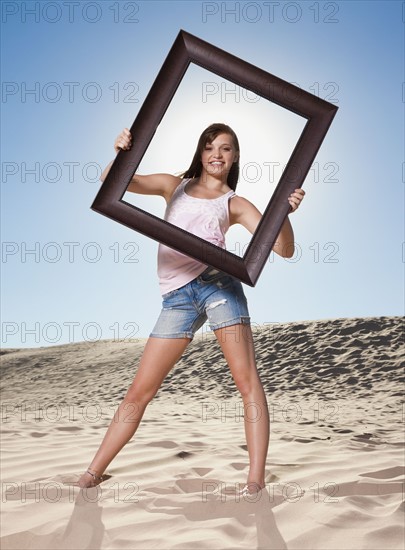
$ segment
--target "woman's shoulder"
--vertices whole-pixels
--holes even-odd
[[[241,223],[241,220],[254,217],[255,218],[261,215],[259,211],[254,204],[245,198],[235,194],[231,199],[229,203],[229,212],[230,216],[231,224],[236,223]]]
[[[167,191],[165,197],[168,203],[169,203],[177,191],[178,195],[178,193],[186,184],[189,180],[189,178],[184,178],[180,176],[175,176],[167,174],[168,178],[167,179],[167,187],[166,185]]]
[[[248,208],[254,204],[249,201],[249,200],[235,193],[230,198],[233,200],[230,200],[230,208],[232,208],[235,212],[238,211]]]

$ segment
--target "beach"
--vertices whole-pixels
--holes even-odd
[[[307,321],[256,326],[253,331],[259,373],[263,383],[270,412],[270,438],[265,489],[256,495],[242,496],[237,493],[247,480],[248,456],[244,433],[244,414],[253,422],[262,413],[254,404],[246,411],[214,335],[196,336],[148,406],[138,431],[105,471],[110,477],[96,488],[82,490],[74,485],[93,457],[115,411],[134,376],[146,340],[104,340],[35,348],[2,350],[2,421],[1,425],[2,505],[1,549],[13,549],[228,549],[245,548],[307,550],[379,550],[402,549],[404,544],[403,500],[404,492],[403,318],[387,316]]]

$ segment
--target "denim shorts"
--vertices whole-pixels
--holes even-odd
[[[211,330],[213,330],[237,324],[250,324],[250,318],[246,298],[244,294],[241,282],[233,277],[213,268],[208,267],[203,273],[185,285],[179,288],[162,295],[163,300],[161,313],[149,337],[172,338],[193,338],[196,331],[208,320]]]

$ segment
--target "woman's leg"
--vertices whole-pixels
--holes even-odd
[[[269,416],[266,398],[256,365],[252,331],[249,325],[238,324],[216,330],[215,333],[236,385],[242,396],[244,407],[244,423],[250,466],[247,484],[258,484],[261,489],[265,486],[265,468],[269,442]]]
[[[181,356],[191,339],[187,338],[176,338],[171,339],[150,337],[145,346],[136,375],[123,400],[116,411],[102,442],[88,469],[97,476],[97,480],[86,472],[81,477],[78,483],[79,487],[89,487],[97,484],[105,469],[122,448],[133,436],[139,425],[147,405],[154,397],[166,376]]]

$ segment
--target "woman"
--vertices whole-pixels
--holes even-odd
[[[87,471],[80,478],[78,484],[82,488],[96,485],[103,481],[103,473],[111,461],[136,432],[147,405],[154,397],[166,376],[181,356],[196,332],[207,319],[217,338],[245,407],[253,402],[262,411],[259,420],[250,423],[245,413],[244,423],[250,465],[247,482],[241,493],[254,493],[265,486],[265,468],[269,439],[269,417],[266,398],[256,367],[253,341],[247,304],[242,285],[238,280],[161,244],[158,253],[158,271],[160,288],[163,299],[163,308],[156,324],[146,343],[134,380],[117,410],[100,446]],[[253,204],[235,193],[239,172],[239,143],[234,131],[225,124],[213,124],[202,133],[190,168],[180,177],[167,174],[134,175],[128,187],[129,192],[162,195],[167,203],[165,220],[219,246],[225,247],[224,236],[230,225],[240,223],[253,234],[261,218],[261,214]],[[291,257],[294,252],[294,234],[287,216],[272,250],[284,257]],[[132,144],[132,136],[126,127],[115,141],[114,148],[128,150]],[[302,189],[296,189],[288,198],[292,213],[298,208],[305,194]],[[111,166],[111,162],[100,177],[103,182]],[[231,336],[228,326],[233,327]]]

